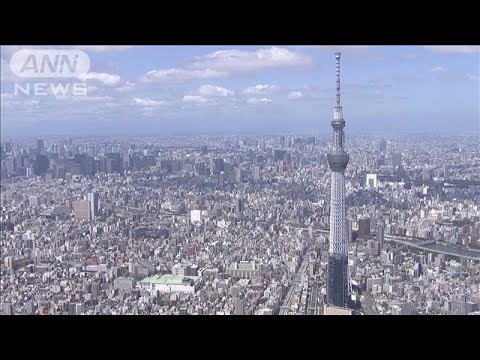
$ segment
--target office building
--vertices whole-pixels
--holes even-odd
[[[366,177],[366,187],[369,188],[376,188],[378,187],[377,174],[367,174]]]
[[[90,216],[92,219],[98,216],[99,203],[98,198],[98,193],[94,192],[90,192],[87,196],[87,199],[89,203],[90,211]]]
[[[343,307],[334,306],[326,304],[324,304],[324,310],[323,315],[353,315],[353,311],[354,310]]]
[[[363,218],[358,220],[358,237],[362,239],[366,239],[366,238],[370,237],[371,232],[370,228],[370,224],[371,222],[369,218]]]
[[[384,240],[384,225],[382,224],[380,224],[377,226],[376,239],[379,242],[383,242]]]
[[[42,139],[37,139],[36,148],[36,149],[39,155],[40,154],[43,152],[45,146],[44,144],[44,140]]]
[[[89,201],[83,200],[76,200],[78,201],[73,201],[72,206],[73,204],[73,209],[75,216],[76,219],[82,221],[80,220],[85,220],[89,221],[91,218],[90,209],[90,205]]]

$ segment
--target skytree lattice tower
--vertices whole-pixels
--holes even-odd
[[[349,283],[348,264],[348,244],[346,222],[345,189],[345,184],[344,173],[349,160],[349,156],[344,149],[345,138],[344,133],[345,122],[343,118],[343,112],[340,100],[340,61],[341,53],[335,53],[336,59],[336,105],[334,109],[334,116],[331,125],[333,129],[333,137],[331,150],[327,157],[331,172],[331,194],[330,217],[330,234],[327,277],[327,304],[346,308],[348,300],[348,287]]]

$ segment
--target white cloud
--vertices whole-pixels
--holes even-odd
[[[126,83],[116,88],[115,90],[121,92],[128,92],[134,90],[136,85],[133,83],[129,81],[126,82]]]
[[[136,104],[140,106],[151,107],[152,107],[165,105],[165,101],[155,100],[148,98],[135,98],[133,99],[135,103]]]
[[[92,103],[103,102],[112,101],[113,99],[112,97],[108,96],[83,96],[63,95],[56,95],[55,98],[57,100],[73,102],[94,102]]]
[[[13,107],[17,109],[26,110],[29,108],[33,108],[37,107],[40,103],[40,101],[36,99],[18,97],[12,94],[2,94],[2,104],[1,108],[9,108]]]
[[[9,93],[2,93],[1,96],[1,108],[7,108],[14,107],[23,109],[32,107],[36,107],[40,103],[38,99],[34,99],[22,97],[15,96],[15,94]]]
[[[249,104],[269,103],[273,102],[272,101],[271,99],[267,98],[250,98],[245,101]]]
[[[202,56],[195,57],[186,63],[183,67],[166,69],[150,70],[141,80],[145,82],[153,81],[162,82],[183,82],[198,79],[202,79],[223,78],[239,72],[250,72],[270,68],[297,67],[304,67],[312,64],[312,60],[307,56],[289,50],[284,48],[274,47],[269,48],[264,48],[253,51],[237,50],[224,50],[218,51]]]
[[[198,79],[218,78],[227,76],[227,73],[210,69],[196,70],[185,69],[177,68],[170,68],[172,69],[160,70],[153,70],[148,72],[142,79],[143,82],[181,82]]]
[[[84,81],[91,80],[96,81],[108,86],[115,86],[119,84],[121,79],[119,75],[115,74],[102,73],[90,72],[91,73],[84,74],[79,76],[79,79]]]
[[[424,46],[424,48],[432,52],[438,53],[453,54],[466,54],[477,53],[477,55],[480,51],[480,46],[460,46],[454,45],[456,46]]]
[[[465,77],[468,80],[475,81],[479,81],[479,75],[471,74],[472,73],[467,73]]]
[[[431,68],[427,71],[433,73],[439,72],[437,73],[443,73],[448,72],[448,69],[442,66],[437,66],[432,68]]]
[[[205,96],[218,96],[222,97],[234,95],[233,91],[222,87],[211,85],[203,85],[197,90],[198,94]]]
[[[288,95],[288,99],[293,100],[299,99],[303,97],[303,94],[299,91],[291,91]]]
[[[187,103],[204,104],[210,102],[208,101],[210,100],[205,97],[198,95],[185,95],[182,101]]]
[[[113,52],[124,51],[129,49],[133,47],[134,46],[123,46],[103,45],[92,45],[90,46],[73,46],[73,49],[74,48],[86,51],[99,52]]]
[[[270,94],[279,90],[279,86],[266,84],[264,85],[258,84],[258,85],[246,88],[244,91],[245,94],[255,94],[259,95],[264,94]]]
[[[289,50],[284,48],[275,47],[264,48],[253,51],[235,50],[221,50],[202,56],[195,57],[191,63],[187,65],[188,68],[195,69],[212,69],[230,72],[255,71],[267,68],[286,67],[301,67],[309,65],[312,63],[311,59],[307,56]]]

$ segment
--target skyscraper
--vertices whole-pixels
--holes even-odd
[[[34,173],[37,175],[42,175],[46,173],[49,167],[49,160],[47,156],[39,154],[37,154],[35,159],[34,168]]]
[[[98,214],[98,193],[94,192],[90,192],[87,196],[87,200],[89,201],[90,213],[90,217],[91,219],[95,218]]]
[[[234,303],[235,304],[234,313],[236,315],[245,315],[245,300],[242,298],[238,298],[240,299],[236,299]]]
[[[82,200],[77,200],[72,203],[75,216],[76,220],[87,220],[87,221],[91,219],[90,209],[90,205],[88,201]]]
[[[380,242],[383,242],[384,240],[384,227],[383,223],[379,223],[377,227],[376,240]]]
[[[241,216],[243,212],[244,208],[244,206],[243,199],[241,197],[237,197],[236,199],[235,206],[235,212],[237,216]]]
[[[334,109],[334,117],[331,123],[333,130],[333,138],[331,150],[327,156],[328,161],[331,172],[331,193],[330,216],[330,236],[328,262],[327,287],[327,303],[334,306],[343,307],[347,305],[348,289],[349,282],[348,275],[348,244],[346,230],[345,184],[344,173],[349,160],[349,156],[344,149],[344,132],[345,122],[343,118],[343,112],[340,100],[340,61],[341,53],[335,53],[336,59],[336,105]]]
[[[212,172],[213,174],[217,174],[221,172],[221,171],[225,171],[224,159],[222,158],[215,158],[217,159],[213,159],[213,167]]]
[[[37,151],[39,154],[43,152],[44,148],[44,140],[42,139],[37,139],[37,143],[36,145]]]
[[[371,231],[371,222],[370,218],[362,218],[358,220],[358,237],[362,239],[366,239],[366,238],[370,237]]]

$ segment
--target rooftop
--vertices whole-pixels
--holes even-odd
[[[165,274],[163,275],[156,275],[149,277],[147,277],[141,280],[142,283],[153,283],[157,284],[176,285],[180,285],[191,280],[196,280],[200,278],[197,276],[180,276],[182,275],[177,276],[170,274]]]

